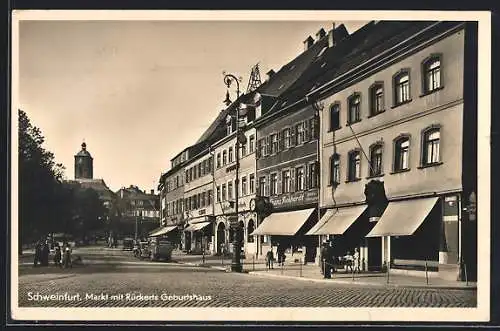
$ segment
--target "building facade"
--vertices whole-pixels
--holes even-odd
[[[226,130],[227,136],[212,145],[214,160],[214,173],[213,178],[215,197],[214,201],[215,233],[216,252],[220,255],[223,251],[232,253],[233,249],[234,232],[231,223],[237,219],[243,232],[241,238],[242,250],[246,257],[256,254],[258,245],[255,239],[251,234],[257,226],[257,215],[250,210],[251,201],[255,198],[255,178],[256,172],[255,161],[256,132],[253,126],[253,118],[249,121],[247,117],[241,117],[242,131],[245,137],[245,143],[238,145],[237,141],[234,118],[228,117]],[[236,189],[238,185],[238,215],[236,215],[235,205],[236,201]],[[236,178],[236,155],[238,147],[239,169]],[[236,180],[240,180],[237,186]]]
[[[213,251],[214,240],[213,227],[214,222],[213,205],[213,180],[212,176],[213,166],[213,156],[209,153],[209,149],[205,148],[200,153],[184,164],[184,217],[185,221],[184,226],[183,246],[185,250],[189,252],[211,254]]]
[[[429,22],[421,23],[410,22],[405,24],[393,24],[392,40],[380,41],[377,53],[369,54],[357,68],[353,65],[339,69],[336,78],[327,82],[310,96],[321,95],[321,177],[320,206],[326,213],[315,235],[333,235],[333,240],[339,248],[339,255],[359,249],[363,268],[367,270],[391,268],[391,272],[415,273],[426,268],[444,278],[456,278],[465,255],[470,265],[469,280],[474,278],[474,244],[463,246],[475,236],[475,231],[470,231],[465,239],[462,226],[469,217],[461,206],[467,205],[470,194],[476,190],[474,180],[476,173],[469,163],[475,163],[476,157],[467,145],[474,145],[464,137],[473,137],[475,128],[475,101],[466,99],[466,81],[475,82],[473,74],[467,74],[466,58],[475,56],[466,48],[466,37],[471,35],[462,23]],[[373,25],[371,35],[390,27],[390,21]]]

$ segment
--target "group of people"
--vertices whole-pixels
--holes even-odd
[[[62,250],[58,243],[54,243],[54,255],[53,259],[54,265],[60,267],[68,268],[72,267],[71,249],[68,243],[66,241],[63,245]],[[35,248],[34,263],[34,267],[37,267],[39,263],[42,266],[49,266],[50,246],[48,240],[41,240],[36,243]]]
[[[279,266],[284,266],[284,264],[286,257],[285,253],[286,249],[287,248],[283,245],[278,245],[277,250],[277,262]],[[275,262],[274,254],[271,247],[271,249],[266,253],[266,265],[267,269],[273,269],[274,267],[274,260]]]
[[[356,272],[360,272],[360,260],[359,249],[356,247],[354,250],[354,254],[352,254],[348,251],[346,255],[342,256],[336,256],[333,241],[328,241],[323,244],[321,250],[321,272],[324,278],[331,278],[332,272],[337,272],[336,267],[343,262],[346,271]]]

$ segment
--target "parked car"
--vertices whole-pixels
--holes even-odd
[[[123,242],[122,250],[128,250],[132,251],[134,248],[134,239],[130,238],[125,238],[124,237]]]
[[[174,245],[169,240],[157,237],[151,237],[149,241],[149,247],[150,255],[149,257],[151,261],[154,261],[162,259],[167,261],[171,260],[172,253]]]

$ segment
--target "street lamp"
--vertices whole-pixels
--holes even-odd
[[[236,219],[232,221],[230,225],[233,229],[233,253],[231,265],[231,272],[242,272],[241,257],[241,244],[240,237],[241,233],[238,214],[239,196],[239,158],[240,138],[239,115],[239,109],[237,105],[235,118],[236,122],[236,152],[235,150],[236,166],[235,197],[235,209]],[[238,101],[240,95],[239,80],[238,78],[231,74],[222,73],[224,74],[224,82],[228,88],[230,87],[232,82],[236,82],[237,92],[237,97],[236,101]],[[229,94],[227,91],[225,103],[228,105],[230,105]]]

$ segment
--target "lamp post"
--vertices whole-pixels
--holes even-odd
[[[233,220],[230,225],[233,229],[233,255],[231,265],[231,272],[242,272],[242,267],[240,259],[241,257],[241,245],[240,236],[241,232],[239,222],[238,212],[239,198],[239,149],[240,145],[239,136],[240,131],[239,124],[239,108],[237,105],[235,118],[236,122],[236,149],[235,153],[236,165],[235,198],[235,208],[236,220]],[[236,82],[237,92],[237,101],[240,95],[239,82],[238,78],[231,74],[224,73],[224,82],[228,88],[230,87],[232,82]],[[229,94],[227,92],[226,97],[226,102],[229,106],[230,102],[229,98]]]

